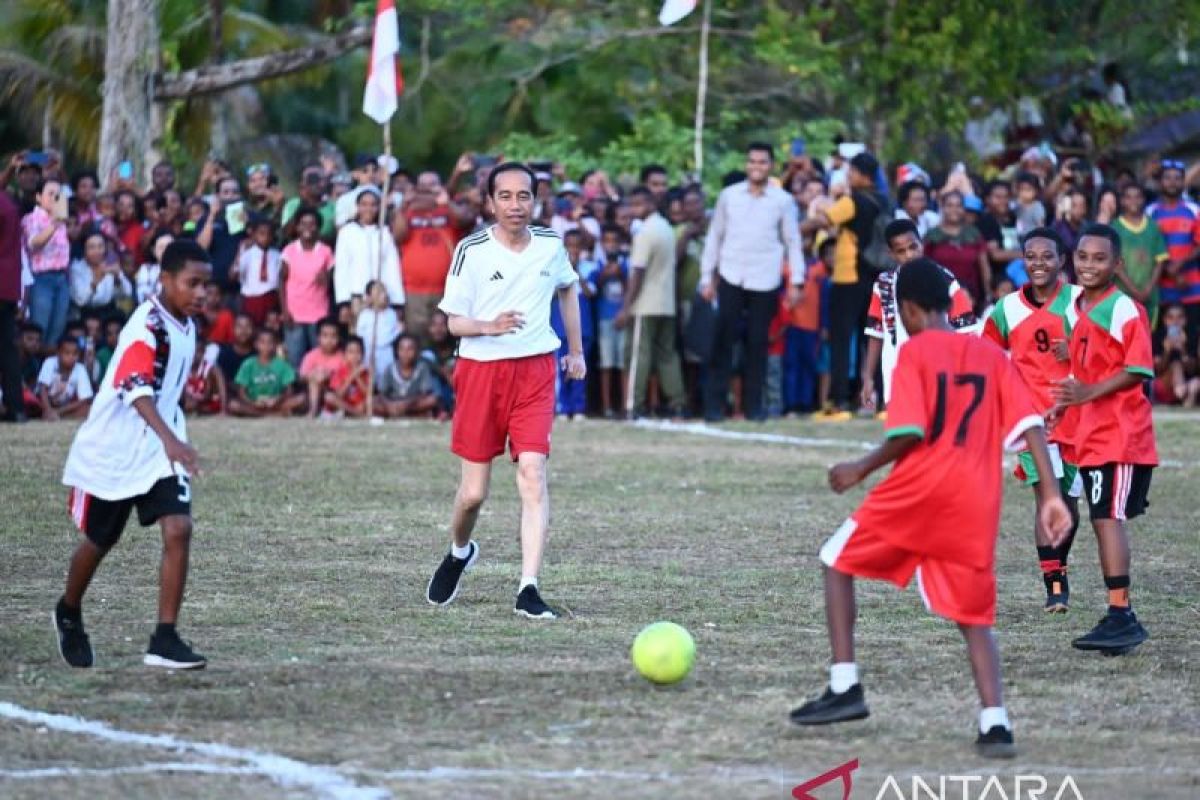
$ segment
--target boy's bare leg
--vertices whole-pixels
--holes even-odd
[[[88,539],[84,538],[75,549],[70,562],[63,599],[65,605],[72,609],[77,609],[81,608],[83,597],[97,569],[107,552],[98,547]]]
[[[825,599],[827,626],[831,647],[833,664],[853,663],[855,659],[853,638],[856,615],[856,603],[853,577],[825,566],[824,571]]]
[[[192,521],[189,516],[177,514],[161,518],[160,523],[163,542],[163,548],[160,571],[160,587],[158,609],[158,622],[164,624],[176,624],[185,589],[188,569],[192,528]]]
[[[1092,520],[1097,539],[1102,572],[1105,577],[1120,576],[1129,576],[1131,557],[1129,539],[1123,522],[1118,519]]]
[[[966,642],[974,679],[983,708],[1003,708],[1003,697],[1001,668],[998,648],[990,626],[959,624],[959,628]]]

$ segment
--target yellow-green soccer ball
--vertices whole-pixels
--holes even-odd
[[[647,626],[635,638],[631,650],[631,659],[639,674],[651,682],[662,685],[674,684],[684,679],[692,669],[695,657],[695,643],[689,632],[683,627],[672,622],[660,621]]]

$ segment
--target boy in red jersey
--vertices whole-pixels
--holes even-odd
[[[1041,474],[1053,474],[1041,416],[1037,414],[1022,381],[1005,355],[990,342],[955,334],[946,315],[951,303],[948,278],[938,264],[924,258],[909,263],[897,275],[896,292],[903,324],[912,337],[899,352],[884,443],[860,460],[835,465],[828,474],[831,487],[839,494],[864,480],[871,472],[895,460],[896,466],[820,550],[825,569],[826,616],[833,656],[830,683],[824,694],[790,713],[795,725],[818,725],[864,718],[869,715],[854,659],[854,577],[884,579],[905,587],[915,574],[925,604],[934,613],[956,621],[967,643],[974,678],[983,706],[975,748],[986,757],[1014,757],[1012,729],[1003,705],[999,654],[991,631],[995,615],[994,553],[1002,498],[1001,451],[1023,437]],[[1056,544],[1065,537],[1072,521],[1053,481],[1038,483],[1042,524]]]
[[[1063,241],[1053,229],[1040,227],[1030,231],[1022,240],[1022,248],[1030,280],[1025,286],[1001,299],[985,323],[982,334],[1010,353],[1013,364],[1024,381],[1040,414],[1047,415],[1055,405],[1052,389],[1071,373],[1066,341],[1075,322],[1075,302],[1082,290],[1061,280],[1061,274],[1065,255]],[[1062,494],[1072,514],[1072,528],[1067,538],[1057,547],[1050,544],[1048,533],[1039,526],[1035,513],[1035,541],[1047,596],[1044,608],[1047,613],[1067,613],[1069,600],[1067,558],[1079,523],[1078,500],[1082,486],[1070,444],[1071,419],[1059,421],[1048,435],[1051,459]],[[1036,487],[1041,477],[1035,467],[1030,452],[1021,452],[1016,473],[1027,485]]]
[[[1115,277],[1121,265],[1120,238],[1108,225],[1094,224],[1085,227],[1076,247],[1074,264],[1083,295],[1076,302],[1078,319],[1069,344],[1072,375],[1059,382],[1053,393],[1060,408],[1077,407],[1073,444],[1083,478],[1110,603],[1105,617],[1087,634],[1072,641],[1075,648],[1113,655],[1125,654],[1149,638],[1130,606],[1130,545],[1124,522],[1145,512],[1153,468],[1158,463],[1150,402],[1142,390],[1142,381],[1153,378],[1153,356],[1148,320],[1144,308],[1115,287]]]

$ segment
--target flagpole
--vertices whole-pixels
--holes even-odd
[[[385,230],[390,236],[390,227],[387,221],[390,199],[390,182],[392,176],[390,170],[392,149],[390,119],[382,125],[383,133],[385,173],[383,189],[380,200],[379,231],[379,245],[375,268],[375,281],[381,281],[382,267],[384,256],[384,241]],[[373,318],[372,330],[368,360],[368,369],[369,389],[367,399],[367,420],[373,419],[374,413],[376,347],[380,313],[376,311]]]
[[[708,76],[708,48],[710,28],[711,8],[711,0],[705,0],[701,28],[701,35],[699,55],[698,83],[694,135],[694,159],[697,181],[702,177],[703,167],[703,137]]]

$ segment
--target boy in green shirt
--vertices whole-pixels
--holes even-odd
[[[1140,185],[1133,183],[1122,189],[1120,201],[1121,213],[1112,225],[1121,240],[1121,251],[1124,257],[1124,268],[1118,268],[1116,276],[1119,287],[1146,308],[1152,330],[1156,328],[1159,302],[1158,284],[1163,267],[1169,259],[1165,239],[1155,221],[1145,214],[1146,202],[1145,192]]]
[[[297,376],[291,365],[277,353],[277,341],[274,331],[264,328],[258,331],[255,338],[256,357],[243,360],[235,378],[237,396],[229,400],[229,413],[243,417],[288,416],[303,409],[306,401],[304,394],[295,392],[293,386]]]

